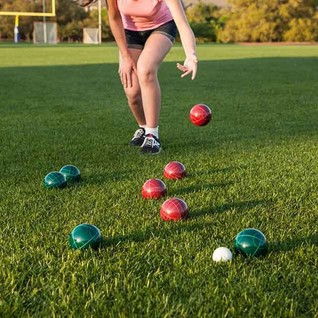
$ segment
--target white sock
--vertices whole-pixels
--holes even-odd
[[[139,125],[140,128],[146,129],[146,125]]]
[[[153,135],[157,138],[159,138],[159,130],[158,132],[159,126],[155,127],[157,128],[152,128],[146,127],[145,132],[146,136],[147,134],[151,134]]]

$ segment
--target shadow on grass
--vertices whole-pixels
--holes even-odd
[[[317,72],[313,71],[317,64],[317,57],[266,57],[226,60],[202,61],[202,70],[195,81],[180,81],[175,68],[175,62],[165,62],[160,71],[160,83],[164,90],[162,116],[166,132],[172,127],[169,140],[163,144],[170,152],[184,154],[192,152],[200,153],[216,147],[225,142],[232,143],[253,141],[280,140],[298,135],[314,135],[318,130],[316,122],[317,112],[316,104]],[[1,118],[8,118],[7,127],[17,127],[15,117],[6,116],[13,114],[23,115],[24,126],[45,127],[45,130],[25,130],[24,135],[25,142],[39,136],[50,145],[53,137],[60,142],[67,136],[68,143],[76,143],[82,135],[81,147],[89,147],[93,140],[98,148],[102,138],[109,145],[123,145],[121,132],[127,130],[127,123],[132,123],[126,100],[117,73],[117,63],[109,64],[32,66],[28,67],[13,66],[1,68],[0,85],[5,93],[0,102]],[[189,125],[188,112],[184,107],[203,100],[215,104],[215,120],[202,131]],[[17,87],[25,87],[18,94],[11,84],[13,80]],[[101,136],[99,139],[89,138],[95,134]],[[46,84],[50,82],[50,90]],[[68,133],[72,127],[72,134]]]
[[[227,203],[214,207],[196,210],[191,211],[191,218],[197,219],[198,218],[203,216],[208,215],[219,213],[222,213],[231,210],[235,210],[239,213],[241,213],[249,210],[257,206],[262,205],[266,205],[270,202],[269,201],[263,200],[253,200],[249,201],[245,201],[239,202]]]
[[[159,229],[155,229],[150,228],[134,232],[128,235],[120,236],[104,239],[102,243],[102,247],[114,246],[127,241],[140,242],[144,242],[149,240],[152,238],[170,236],[172,232],[174,235],[184,231],[193,232],[200,231],[210,226],[214,226],[214,223],[207,222],[201,223],[197,222],[193,223],[186,220],[178,222],[170,222],[171,226],[167,227],[163,227]],[[259,205],[263,205],[269,203],[265,200],[254,200],[252,201],[247,201],[221,205],[210,209],[195,210],[190,212],[190,216],[188,220],[195,221],[201,216],[216,213],[220,213],[235,209],[239,212],[243,212],[248,210],[254,207]]]
[[[113,172],[97,174],[87,174],[83,182],[81,182],[81,186],[98,185],[110,184],[109,183],[109,181],[115,181],[131,180],[131,176],[132,172],[126,171],[122,172],[114,171]]]
[[[318,246],[318,233],[313,234],[306,237],[298,237],[294,239],[287,241],[283,241],[271,242],[269,245],[269,251],[273,253],[287,252],[293,250],[294,250],[299,247],[306,247],[311,246],[313,245]]]
[[[239,170],[245,169],[249,166],[245,165],[240,165],[238,166],[231,166],[222,168],[218,168],[206,170],[196,170],[195,173],[189,174],[187,175],[189,176],[206,175],[220,173],[227,173]]]
[[[204,191],[208,190],[209,191],[218,188],[223,188],[231,185],[234,182],[222,182],[218,183],[202,184],[192,185],[188,187],[185,187],[174,190],[169,191],[169,194],[172,195],[179,195],[196,192],[200,191]]]
[[[149,241],[152,238],[157,238],[169,236],[171,233],[176,234],[181,232],[185,230],[190,232],[199,231],[210,225],[207,223],[202,224],[194,223],[188,223],[187,220],[178,222],[171,222],[171,227],[163,227],[160,229],[150,229],[150,228],[143,230],[137,231],[127,235],[110,238],[103,239],[102,243],[102,247],[107,247],[117,245],[121,243],[124,243],[128,241],[137,243]]]

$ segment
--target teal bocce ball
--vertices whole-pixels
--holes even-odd
[[[268,250],[268,244],[265,236],[260,230],[252,228],[247,228],[237,234],[236,238],[235,236],[234,247],[236,253],[240,254],[246,257],[251,256],[258,257],[267,254]]]
[[[88,224],[80,224],[75,227],[72,231],[69,236],[69,243],[72,249],[80,249],[82,250],[90,248],[97,249],[101,246],[102,238],[100,230],[94,225]]]
[[[65,177],[67,181],[75,182],[80,180],[81,176],[80,170],[75,166],[73,165],[65,165],[65,166],[61,168],[59,172],[62,173]]]
[[[44,187],[48,189],[55,188],[63,188],[67,185],[67,181],[65,177],[62,173],[55,171],[54,171],[47,174],[44,179],[43,182]]]

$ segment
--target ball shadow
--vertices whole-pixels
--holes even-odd
[[[238,213],[242,213],[260,205],[268,205],[270,202],[266,200],[252,200],[248,201],[236,202],[231,203],[227,203],[217,206],[209,208],[194,210],[191,213],[191,217],[196,219],[197,218],[204,216],[218,213],[222,213],[231,210],[237,210]]]
[[[117,245],[122,243],[129,242],[141,243],[150,240],[151,238],[155,238],[164,237],[171,234],[175,235],[183,231],[187,231],[191,232],[196,231],[200,231],[205,227],[209,226],[209,223],[200,224],[196,223],[190,223],[186,221],[190,219],[187,219],[183,221],[173,222],[166,222],[171,225],[168,227],[163,227],[159,229],[148,228],[143,231],[137,231],[127,235],[122,236],[118,236],[110,238],[103,238],[101,247],[104,248]]]
[[[289,251],[294,250],[299,247],[306,247],[311,246],[313,245],[318,246],[318,233],[313,234],[306,237],[298,237],[294,239],[287,241],[282,241],[270,242],[269,247],[269,252],[274,253],[288,252]]]
[[[102,185],[107,184],[111,181],[118,182],[116,181],[130,180],[131,178],[131,172],[129,171],[119,172],[118,171],[111,173],[89,174],[85,175],[85,178],[82,178],[81,183],[80,185],[84,186],[85,185]]]
[[[208,222],[200,223],[196,222],[201,216],[208,215],[218,213],[222,213],[231,209],[235,209],[239,212],[243,212],[256,206],[261,205],[268,204],[267,200],[254,200],[250,201],[239,202],[228,204],[224,204],[210,209],[192,210],[191,209],[189,218],[183,221],[173,222],[166,222],[171,225],[166,227],[154,228],[148,228],[144,230],[140,230],[123,236],[117,236],[109,238],[104,238],[102,242],[102,247],[104,248],[117,245],[122,243],[129,242],[141,243],[149,240],[152,238],[163,237],[171,235],[175,235],[184,231],[191,232],[200,231],[209,226],[209,225],[213,226],[212,222]]]
[[[175,190],[171,190],[171,192],[169,192],[169,194],[174,195],[179,195],[196,192],[204,190],[212,190],[216,188],[221,188],[229,186],[233,184],[233,182],[222,182],[218,183],[206,184],[192,185],[188,187],[180,188]]]
[[[241,165],[237,166],[233,166],[222,168],[218,168],[207,170],[198,170],[194,172],[196,173],[189,174],[189,176],[193,175],[194,176],[211,174],[222,173],[227,173],[235,171],[242,169],[245,169],[249,166],[245,165]]]

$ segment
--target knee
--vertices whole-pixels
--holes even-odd
[[[137,73],[140,84],[143,85],[151,83],[155,81],[156,81],[157,75],[157,71],[152,67],[148,65],[137,65]]]
[[[131,106],[136,106],[140,104],[141,98],[141,94],[140,90],[128,90],[130,91],[126,91],[127,100]]]

